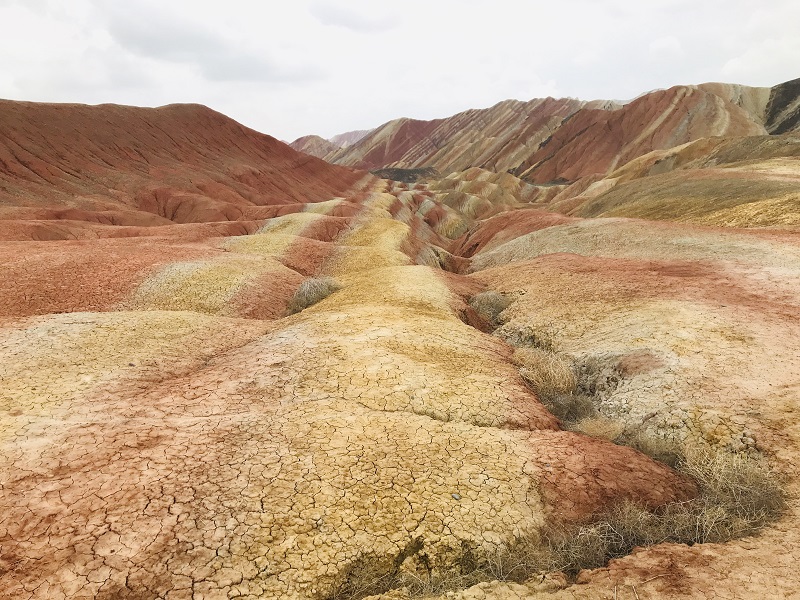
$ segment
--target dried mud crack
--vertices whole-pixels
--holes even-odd
[[[368,169],[392,166],[393,182],[305,155],[202,106],[150,108],[0,102],[0,599],[210,599],[255,598],[399,600],[421,595],[450,600],[731,599],[794,598],[800,588],[798,490],[800,369],[800,174],[796,80],[771,89],[713,83],[658,90],[623,105],[563,99],[513,101],[435,121],[395,120],[335,154],[341,162]],[[325,153],[325,140],[305,139]]]
[[[461,322],[466,288],[481,289],[466,279],[414,262],[432,242],[445,243],[416,215],[421,201],[394,193],[371,193],[358,199],[359,211],[344,230],[319,228],[321,215],[288,215],[248,236],[205,242],[229,250],[209,263],[176,263],[146,275],[117,306],[127,310],[23,317],[7,323],[0,338],[3,390],[0,538],[2,545],[0,592],[14,598],[355,598],[394,587],[379,581],[399,574],[418,579],[459,576],[522,540],[535,545],[548,521],[580,521],[610,505],[628,500],[653,508],[694,497],[696,487],[689,479],[631,449],[559,429],[558,423],[523,382],[505,342]],[[272,320],[242,319],[236,306],[259,315],[258,293],[277,281],[266,276],[301,260],[299,253],[310,248],[315,259],[307,274],[336,279],[340,288],[297,314]],[[300,282],[289,279],[283,284],[285,304]],[[368,568],[379,583],[359,584]]]

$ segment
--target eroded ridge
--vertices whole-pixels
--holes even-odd
[[[344,217],[300,212],[269,220],[248,236],[206,239],[130,279],[123,296],[107,300],[103,311],[6,318],[0,334],[0,371],[3,381],[0,468],[0,595],[16,598],[330,598],[343,588],[352,569],[371,560],[382,569],[424,573],[451,568],[468,554],[480,556],[522,537],[534,540],[548,519],[579,520],[616,501],[630,497],[653,507],[692,496],[693,485],[666,467],[624,447],[563,431],[521,380],[504,342],[464,324],[458,315],[464,304],[436,263],[443,242],[420,218],[424,197],[384,191],[346,200],[359,209]],[[304,276],[335,277],[342,289],[296,315],[285,316],[281,309]]]

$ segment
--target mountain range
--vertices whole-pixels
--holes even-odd
[[[295,149],[323,158],[332,163],[368,170],[384,168],[433,168],[444,175],[474,167],[495,171],[507,171],[533,183],[573,182],[589,175],[605,175],[633,159],[655,150],[663,150],[703,138],[719,136],[744,136],[787,133],[800,127],[799,79],[769,88],[758,88],[729,84],[707,84],[675,87],[648,93],[622,105],[612,101],[585,102],[573,99],[538,99],[527,102],[507,100],[487,109],[465,111],[451,117],[429,121],[402,118],[380,125],[346,147],[315,136],[306,136],[291,143]]]

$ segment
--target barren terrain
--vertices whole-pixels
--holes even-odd
[[[204,598],[409,598],[412,590],[392,582],[431,579],[489,564],[489,577],[429,593],[442,598],[791,598],[800,586],[797,486],[800,434],[795,414],[800,390],[800,319],[799,142],[791,132],[768,137],[764,123],[770,94],[702,88],[667,92],[714,104],[716,116],[739,115],[714,139],[706,131],[653,146],[625,126],[614,149],[601,148],[603,173],[576,165],[575,183],[546,186],[466,163],[444,178],[409,186],[309,157],[200,106],[145,109],[3,103],[0,119],[0,597],[26,599]],[[746,457],[772,469],[788,490],[786,511],[755,534],[723,543],[663,544],[639,549],[600,568],[543,572],[521,579],[501,573],[497,558],[522,543],[544,547],[550,526],[587,524],[609,508],[630,501],[652,511],[690,501],[700,492],[693,479],[638,450],[577,429],[550,413],[520,362],[520,348],[535,349],[595,378],[589,399],[607,427],[634,428],[661,440]],[[506,302],[489,317],[475,301],[487,291]],[[307,303],[298,298],[311,283],[329,287]],[[746,109],[759,100],[760,124]]]

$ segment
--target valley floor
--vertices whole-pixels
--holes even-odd
[[[800,526],[796,498],[800,435],[797,416],[800,372],[800,233],[789,231],[750,231],[618,218],[556,220],[538,210],[519,210],[518,231],[494,239],[490,234],[470,259],[449,255],[454,248],[424,220],[429,195],[377,183],[373,191],[310,205],[306,210],[246,224],[236,233],[213,224],[164,226],[143,237],[111,237],[102,226],[77,241],[0,241],[0,553],[0,596],[19,599],[126,598],[264,598],[329,599],[360,596],[355,578],[403,571],[423,577],[524,540],[537,540],[547,521],[579,522],[615,502],[632,498],[653,508],[692,497],[694,484],[668,467],[624,446],[562,429],[514,367],[509,339],[527,332],[574,361],[604,360],[620,377],[600,398],[603,416],[646,427],[660,436],[765,456],[789,482],[790,506],[782,518],[755,536],[722,544],[660,544],[579,574],[575,583],[552,573],[521,584],[486,581],[447,598],[792,598],[800,587]],[[286,308],[301,283],[311,277],[333,277],[341,288],[303,311],[287,316]],[[467,301],[485,289],[513,298],[493,336]],[[405,598],[397,589],[383,598]]]

